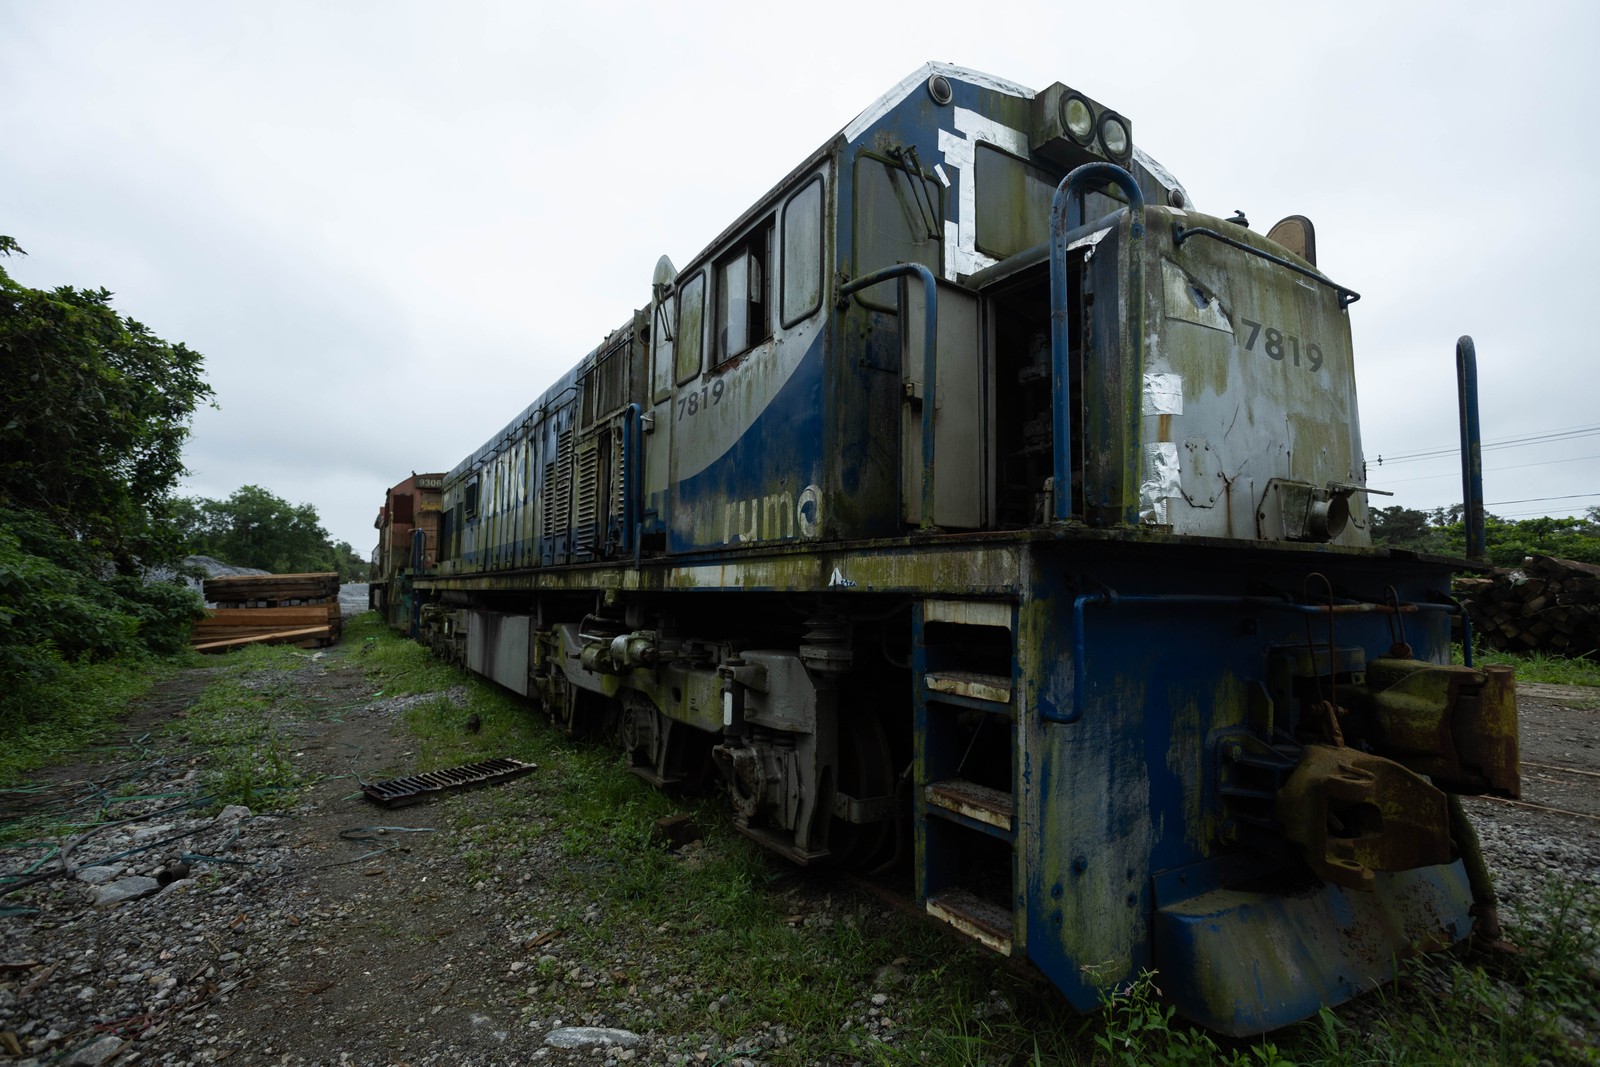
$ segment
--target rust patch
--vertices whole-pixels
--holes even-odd
[[[1010,794],[963,779],[929,783],[923,791],[927,803],[956,813],[977,821],[1008,831],[1013,828],[1013,806]]]
[[[957,889],[947,891],[929,899],[926,904],[928,914],[949,924],[958,930],[1001,955],[1010,956],[1012,947],[1011,930],[1012,916],[1002,908],[965,891]]]
[[[1006,676],[982,674],[974,672],[941,671],[927,673],[925,680],[926,686],[930,691],[944,693],[1002,704],[1011,702],[1012,680]]]

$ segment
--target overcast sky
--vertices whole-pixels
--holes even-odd
[[[1600,502],[1600,421],[1595,344],[1584,316],[1596,284],[1600,3],[1199,3],[680,4],[0,2],[0,228],[30,253],[4,265],[24,285],[111,288],[119,311],[203,353],[220,409],[196,415],[185,491],[219,498],[248,483],[316,507],[330,533],[367,553],[383,489],[414,471],[450,469],[646,300],[658,255],[682,264],[812,150],[923,61],[944,60],[1039,88],[1061,80],[1131,117],[1136,142],[1176,174],[1203,212],[1245,211],[1257,229],[1297,212],[1316,222],[1321,268],[1363,296],[1351,309],[1367,458],[1452,448],[1457,438],[1453,351],[1458,334],[1477,339],[1486,442],[1578,430],[1556,441],[1486,451],[1485,497],[1498,515],[1573,514]],[[1409,507],[1431,508],[1460,500],[1459,466],[1452,456],[1372,467],[1369,481]]]

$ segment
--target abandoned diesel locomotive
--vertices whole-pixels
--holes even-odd
[[[1400,953],[1462,940],[1491,893],[1455,793],[1518,793],[1515,705],[1509,671],[1448,666],[1451,572],[1463,563],[1372,548],[1348,319],[1356,294],[1319,272],[1311,223],[1292,216],[1265,234],[1195,210],[1178,181],[1136,146],[1129,119],[1061,83],[1039,91],[957,68],[931,64],[901,82],[814,153],[681,269],[657,263],[648,304],[433,487],[438,528],[387,539],[380,607],[435,647],[542,706],[566,729],[615,739],[642,778],[661,786],[721,780],[740,830],[791,861],[905,870],[918,906],[998,952],[1028,959],[1081,1008],[1095,1005],[1097,988],[1152,968],[1183,1015],[1224,1033],[1253,1034],[1299,1019],[1388,978]]]

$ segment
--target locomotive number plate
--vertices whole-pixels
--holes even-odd
[[[1276,361],[1291,360],[1294,366],[1304,366],[1313,373],[1321,369],[1324,359],[1323,351],[1318,343],[1307,341],[1302,348],[1301,339],[1272,326],[1248,319],[1240,319],[1241,323],[1250,329],[1244,344],[1245,351],[1254,351],[1259,339],[1262,343],[1261,349],[1268,357]]]

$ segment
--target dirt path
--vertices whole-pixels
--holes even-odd
[[[116,1063],[498,1063],[513,1042],[532,1054],[544,1032],[529,1034],[505,983],[527,964],[527,948],[506,926],[511,900],[472,880],[458,861],[451,834],[437,832],[453,805],[472,804],[470,795],[389,812],[360,800],[355,774],[388,777],[412,770],[414,747],[394,701],[381,701],[364,673],[337,651],[271,684],[296,690],[298,709],[283,725],[299,773],[318,780],[285,818],[230,810],[213,820],[188,820],[184,813],[97,836],[75,849],[74,866],[195,826],[193,836],[102,866],[120,880],[157,875],[182,854],[207,856],[190,862],[192,874],[143,899],[95,908],[90,885],[61,877],[8,899],[40,910],[3,919],[0,960],[28,964],[0,974],[0,1026],[41,1061],[67,1051],[67,1062],[99,1062],[100,1054],[119,1049]],[[100,783],[126,778],[132,764],[152,764],[137,787],[150,795],[192,793],[194,757],[124,753],[123,758],[60,767],[39,776],[33,802],[69,805]],[[130,737],[156,731],[182,713],[211,679],[209,671],[190,671],[159,685],[128,722]],[[152,811],[171,806],[176,797],[149,800]]]

